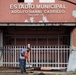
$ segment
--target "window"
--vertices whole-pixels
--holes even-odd
[[[33,0],[18,0],[18,2],[30,3],[33,3]]]
[[[18,0],[18,2],[24,2],[24,0]]]
[[[38,0],[40,4],[41,3],[55,3],[55,0]],[[33,3],[35,1],[33,0],[18,0],[18,2],[30,3]]]

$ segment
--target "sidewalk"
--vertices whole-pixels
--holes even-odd
[[[28,70],[27,71],[28,75],[76,75],[76,72],[67,72],[55,71],[34,71],[30,70],[32,71]],[[0,75],[23,75],[21,74],[19,69],[15,69],[5,68],[0,68]]]

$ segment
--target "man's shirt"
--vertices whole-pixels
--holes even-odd
[[[23,48],[22,48],[21,52],[22,54],[20,54],[19,58],[22,59],[24,59],[22,55],[23,54],[25,54],[26,51],[27,54],[27,50]]]

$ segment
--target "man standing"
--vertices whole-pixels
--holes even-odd
[[[30,65],[30,55],[29,57],[30,53],[30,49],[31,50],[28,46],[26,49],[22,48],[19,58],[19,62],[21,73],[26,73],[26,58],[27,60],[27,61]]]

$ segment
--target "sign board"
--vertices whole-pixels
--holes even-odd
[[[56,22],[76,22],[76,18],[72,15],[73,10],[76,10],[76,6],[74,4],[70,3],[60,0],[7,0],[9,1],[4,0],[0,0],[0,22],[15,22],[30,23],[37,23],[35,22],[40,23],[47,22],[45,23]]]

